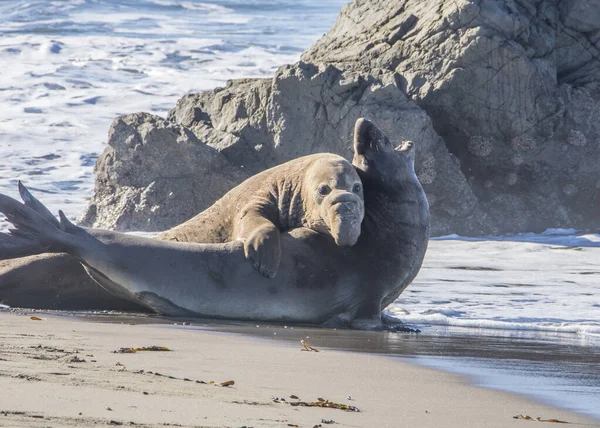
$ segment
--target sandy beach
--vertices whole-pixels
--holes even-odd
[[[103,323],[35,312],[5,311],[0,314],[0,426],[48,427],[118,425],[157,427],[164,426],[238,427],[335,426],[362,427],[485,427],[528,426],[536,421],[514,419],[519,414],[569,422],[573,426],[600,426],[600,422],[579,415],[543,405],[519,396],[472,386],[459,376],[417,366],[389,357],[328,349],[324,344],[304,339],[321,352],[304,352],[300,342],[278,342],[238,335],[199,330],[182,324],[166,328],[154,325]],[[293,402],[318,402],[319,398],[358,408],[358,412],[332,408],[293,406]],[[168,347],[170,351],[140,351],[133,353],[113,353],[121,348],[146,347]],[[220,386],[227,381],[235,381],[232,386]],[[284,398],[285,402],[275,402],[273,398]]]

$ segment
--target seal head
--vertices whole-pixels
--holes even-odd
[[[408,193],[416,199],[423,193],[422,188],[416,177],[414,166],[415,155],[413,142],[405,140],[395,148],[384,133],[372,122],[360,117],[355,123],[354,138],[354,156],[352,164],[355,166],[362,181],[375,182],[384,189],[393,189],[397,192]]]
[[[362,183],[356,171],[349,162],[342,158],[335,156],[323,156],[312,164],[305,175],[305,192],[310,193],[306,197],[308,208],[306,212],[319,215],[317,219],[308,219],[308,227],[325,234],[330,234],[338,246],[351,246],[356,243],[360,235],[362,221],[364,217],[364,199]]]

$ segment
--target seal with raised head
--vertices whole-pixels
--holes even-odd
[[[201,244],[150,239],[108,231],[82,228],[71,224],[60,212],[60,223],[28,194],[23,204],[5,195],[0,195],[0,210],[16,228],[9,234],[0,234],[0,259],[32,254],[65,252],[78,259],[94,279],[112,293],[165,315],[181,315],[217,318],[305,323],[365,329],[382,329],[381,310],[395,299],[415,277],[420,268],[427,246],[429,234],[429,208],[424,192],[415,174],[413,145],[406,142],[395,148],[384,134],[370,121],[359,119],[355,127],[353,164],[363,184],[365,213],[358,242],[352,247],[337,246],[331,237],[305,227],[295,228],[281,234],[281,261],[277,276],[272,279],[260,275],[244,259],[244,246],[240,241],[218,244]]]
[[[243,241],[245,255],[262,275],[273,278],[278,270],[281,256],[280,233],[299,227],[304,227],[331,236],[338,246],[353,246],[358,239],[364,214],[364,199],[361,181],[353,166],[343,157],[328,153],[319,153],[298,158],[266,170],[246,180],[227,193],[210,208],[184,223],[158,235],[158,239],[204,243],[222,243],[237,240]]]

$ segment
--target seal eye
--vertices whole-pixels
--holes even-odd
[[[357,183],[353,185],[352,191],[355,193],[360,193],[362,189],[362,186],[359,184]]]
[[[319,194],[323,196],[324,196],[330,193],[331,192],[331,188],[327,185],[321,185],[318,190]]]

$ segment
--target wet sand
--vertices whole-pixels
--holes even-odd
[[[239,334],[217,332],[186,325],[169,326],[136,324],[134,318],[120,324],[24,311],[2,311],[0,317],[0,426],[21,426],[44,427],[126,425],[130,426],[281,427],[345,426],[352,427],[490,427],[529,426],[530,421],[513,419],[518,414],[563,420],[575,426],[600,426],[600,421],[538,403],[520,396],[469,385],[464,377],[418,366],[402,360],[374,354],[335,350],[316,336],[304,333],[318,330],[293,329],[289,342],[252,338]],[[292,394],[307,402],[317,402],[318,398],[359,408],[360,412],[350,412],[334,408],[292,406]],[[169,347],[170,352],[112,353],[122,347],[154,346]],[[388,333],[343,332],[354,338],[395,337]],[[297,340],[290,341],[294,334],[302,337],[322,352],[305,352]],[[273,333],[292,331],[279,325]],[[234,380],[234,385],[225,387],[218,384]],[[274,402],[272,397],[285,398],[286,402]],[[322,421],[336,421],[329,425]],[[32,315],[43,319],[32,320]]]
[[[420,326],[423,331],[418,334],[395,334],[301,327],[286,327],[282,325],[232,322],[226,323],[208,323],[201,327],[259,338],[297,343],[302,336],[309,336],[314,342],[332,349],[380,354],[405,360],[413,364],[465,375],[470,383],[509,392],[520,394],[563,409],[590,416],[600,421],[600,408],[597,403],[600,396],[600,337],[567,333],[486,329],[434,326]]]

